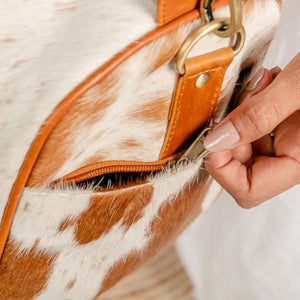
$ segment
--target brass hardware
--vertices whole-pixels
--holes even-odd
[[[202,158],[203,158],[208,154],[208,150],[206,150],[203,144],[206,136],[208,132],[212,131],[212,127],[207,127],[201,132],[195,140],[176,163],[177,167],[179,165],[186,164],[190,162],[196,163],[197,162]]]
[[[211,76],[207,73],[204,73],[200,74],[198,78],[197,78],[195,82],[195,86],[198,88],[203,87],[208,81],[210,77]]]
[[[214,32],[219,29],[230,24],[230,18],[223,18],[221,19],[215,20],[209,23],[208,23],[191,33],[189,37],[185,41],[178,52],[175,58],[175,63],[177,71],[181,74],[185,73],[184,63],[189,53],[198,41],[208,34]],[[230,44],[232,48],[235,56],[241,51],[245,41],[245,31],[243,27],[235,34],[235,36],[230,39]]]
[[[212,8],[212,0],[201,0],[200,5],[200,14],[205,23],[209,23],[209,22],[213,21]]]
[[[230,12],[230,20],[229,24],[217,30],[217,31],[214,33],[220,37],[231,37],[242,28],[242,19],[241,0],[229,0]],[[213,19],[211,6],[213,1],[209,0],[201,0],[200,5],[200,10],[201,16],[205,23],[210,23]]]

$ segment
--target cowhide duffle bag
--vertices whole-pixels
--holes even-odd
[[[0,230],[0,299],[93,299],[116,284],[119,280],[135,270],[180,234],[196,216],[205,210],[220,190],[202,166],[203,157],[207,154],[202,144],[212,118],[217,121],[222,119],[234,102],[234,97],[259,68],[277,26],[280,14],[279,0],[201,0],[158,0],[103,1],[51,0],[2,0],[0,5],[1,21],[1,70],[0,135],[1,187],[0,214],[2,218]]]

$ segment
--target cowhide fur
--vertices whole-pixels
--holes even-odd
[[[201,168],[201,162],[173,173],[169,169],[149,178],[144,184],[118,190],[95,191],[91,186],[84,189],[73,186],[49,188],[50,182],[85,165],[104,160],[129,160],[152,161],[158,158],[166,130],[166,120],[176,75],[171,61],[183,41],[191,31],[201,25],[198,20],[181,27],[171,34],[155,41],[135,54],[89,91],[73,105],[51,134],[37,162],[28,185],[23,192],[0,268],[0,299],[92,299],[103,290],[107,289],[174,238],[214,199],[220,188],[215,185],[208,187],[210,180]],[[88,75],[130,43],[155,27],[155,3],[148,0],[118,0],[102,1],[52,0],[48,1],[28,0],[5,0],[0,2],[0,40],[2,61],[0,72],[2,80],[0,106],[0,192],[0,216],[3,212],[12,185],[30,144],[36,135],[42,123],[64,96]],[[243,22],[247,36],[244,48],[229,67],[223,83],[221,95],[215,115],[215,120],[220,120],[225,112],[242,67],[253,64],[252,75],[259,67],[279,21],[280,8],[276,0],[244,0],[243,5]],[[210,34],[199,42],[190,55],[196,55],[227,46],[229,41]],[[214,12],[215,18],[228,15],[229,11],[227,6]]]

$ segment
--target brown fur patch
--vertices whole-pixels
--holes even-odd
[[[153,221],[151,225],[151,238],[146,249],[144,249],[142,253],[132,253],[125,258],[116,263],[109,271],[106,275],[101,287],[99,294],[113,285],[123,277],[130,273],[134,270],[146,260],[155,254],[169,242],[173,240],[198,216],[201,211],[201,205],[211,181],[206,179],[200,182],[195,182],[189,186],[185,187],[181,193],[172,200],[161,207],[156,218]]]
[[[17,253],[18,248],[13,241],[9,241],[6,246],[1,262],[0,267],[0,299],[11,300],[24,300],[31,299],[41,291],[46,284],[51,272],[51,268],[54,256],[49,257],[47,254],[37,253],[36,254],[34,246],[29,252],[18,254]]]
[[[69,290],[73,287],[76,281],[76,279],[71,280],[68,284],[67,283],[66,289]]]
[[[65,219],[65,220],[61,222],[59,226],[58,231],[61,232],[65,230],[69,227],[74,225],[76,222],[75,220]]]
[[[86,166],[98,163],[102,161],[105,161],[106,160],[106,156],[107,154],[105,155],[104,153],[98,154],[96,152],[96,154],[88,158],[84,163],[85,167]]]
[[[124,141],[122,141],[121,146],[125,147],[126,148],[135,148],[140,145],[141,145],[137,140],[133,139],[128,139]]]
[[[127,228],[138,221],[143,215],[142,210],[151,200],[153,190],[152,186],[148,185],[141,188],[130,189],[118,191],[106,195],[99,193],[91,197],[89,208],[75,219],[63,221],[59,228],[60,231],[64,230],[70,226],[74,226],[76,241],[80,244],[85,244],[98,239],[102,235],[106,233],[118,222],[123,218],[122,225]]]
[[[171,95],[170,96],[170,97],[159,97],[155,99],[149,103],[145,104],[138,108],[138,110],[133,111],[130,117],[131,118],[144,121],[153,122],[162,121],[166,121],[167,123],[167,120]]]

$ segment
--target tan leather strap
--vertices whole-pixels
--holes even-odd
[[[159,26],[163,25],[191,11],[196,9],[199,10],[199,4],[200,0],[158,0],[157,7],[157,22]],[[212,8],[214,10],[221,7],[228,5],[228,0],[215,0],[213,5]]]
[[[161,25],[165,24],[186,13],[196,8],[198,1],[196,0],[158,0],[157,9],[157,21],[159,25]]]
[[[185,65],[185,74],[178,77],[169,114],[169,125],[162,149],[160,155],[160,159],[167,157],[179,151],[185,143],[189,143],[190,141],[209,120],[213,113],[220,94],[223,78],[227,68],[232,61],[234,56],[232,48],[225,48],[220,50],[186,60]]]

